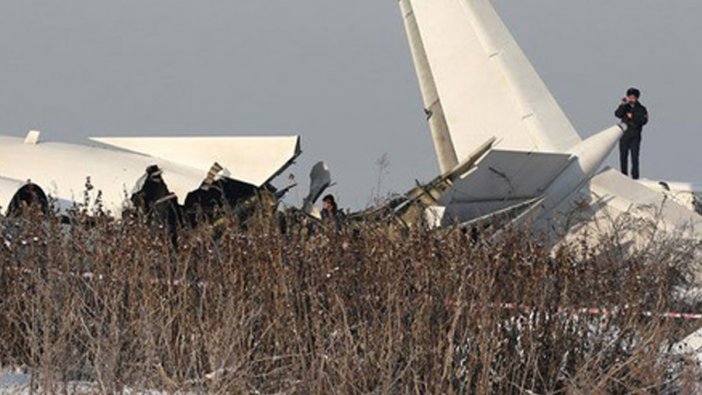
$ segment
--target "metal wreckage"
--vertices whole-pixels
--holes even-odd
[[[479,231],[488,226],[499,229],[525,224],[558,238],[582,235],[590,238],[609,231],[612,220],[624,214],[653,220],[659,230],[697,241],[702,239],[701,184],[631,179],[602,165],[625,132],[626,125],[613,125],[584,139],[575,129],[488,0],[399,0],[400,6],[441,175],[428,183],[420,184],[382,206],[349,215],[347,221],[386,221],[404,228],[418,226],[441,227],[459,224],[469,231]],[[214,137],[94,138],[100,147],[41,142],[39,132],[32,131],[24,138],[0,137],[0,205],[4,215],[14,216],[29,204],[48,211],[50,195],[60,214],[83,202],[88,209],[96,206],[116,219],[140,209],[159,221],[195,226],[201,220],[216,221],[221,206],[229,206],[232,213],[244,222],[257,207],[276,213],[280,200],[293,185],[277,191],[271,181],[287,169],[301,153],[299,136],[265,137]],[[298,212],[315,222],[321,217],[314,204],[331,184],[329,168],[320,162],[311,171],[310,191]],[[680,343],[693,352],[702,350],[702,329]],[[629,238],[634,241],[641,236],[634,230]]]
[[[406,227],[420,223],[438,227],[456,224],[479,229],[485,221],[499,227],[529,223],[534,228],[560,236],[586,231],[601,231],[603,227],[587,225],[625,213],[652,217],[640,207],[655,207],[658,226],[699,240],[701,186],[697,184],[631,179],[602,165],[626,129],[626,125],[614,125],[585,139],[577,132],[488,0],[399,0],[401,10],[441,175],[380,207],[349,215],[349,220],[389,220]],[[14,211],[33,196],[44,206],[49,194],[63,211],[81,201],[99,202],[104,210],[116,217],[139,207],[167,220],[177,210],[186,223],[194,223],[199,209],[211,220],[216,207],[226,202],[238,215],[245,215],[252,205],[262,203],[272,209],[289,188],[278,191],[270,183],[301,154],[299,136],[263,137],[227,137],[93,138],[101,147],[41,142],[39,132],[31,132],[23,139],[0,136],[0,207]],[[320,217],[313,205],[332,181],[325,164],[318,164],[312,171],[311,189],[300,211],[313,218]],[[90,178],[91,190],[85,191],[86,177]]]
[[[299,137],[264,138],[167,138],[93,139],[125,150],[120,151],[98,146],[73,145],[40,141],[38,132],[32,130],[24,140],[11,137],[0,137],[0,164],[6,171],[0,179],[0,195],[4,216],[20,216],[24,207],[36,205],[44,212],[49,212],[52,199],[58,214],[62,215],[79,205],[88,210],[99,208],[100,212],[119,218],[141,213],[158,222],[175,228],[196,226],[201,222],[216,223],[225,212],[244,224],[257,208],[274,214],[284,196],[298,184],[294,183],[281,189],[274,187],[271,181],[290,167],[301,153]],[[418,184],[406,194],[392,197],[385,205],[349,214],[347,222],[378,221],[390,223],[406,229],[420,224],[437,227],[447,224],[441,208],[442,196],[468,173],[477,169],[476,164],[490,151],[495,141],[494,137],[481,147],[459,166],[425,184]],[[181,148],[192,144],[193,139],[211,144],[224,144],[230,147],[240,142],[250,148],[273,149],[279,154],[265,159],[282,165],[268,165],[253,155],[244,157],[227,167],[216,161],[203,173],[206,154],[197,154]],[[289,208],[292,213],[301,215],[312,223],[321,221],[321,213],[315,204],[332,183],[331,173],[325,162],[317,162],[310,174],[309,191],[300,208]],[[462,224],[469,227],[484,220],[494,225],[497,218],[507,218],[515,207]],[[12,165],[27,157],[37,158],[32,166]],[[64,165],[43,170],[42,163],[60,163]],[[165,151],[181,162],[163,159]],[[96,158],[93,162],[73,158]],[[71,187],[62,190],[58,185]],[[528,200],[527,205],[533,204],[535,200]],[[248,169],[249,173],[243,174],[242,169]],[[105,178],[111,182],[101,183]]]
[[[202,221],[216,222],[225,209],[243,223],[258,208],[275,213],[281,200],[297,183],[278,189],[272,185],[272,180],[289,168],[301,153],[299,137],[263,137],[94,138],[100,145],[75,145],[41,141],[39,132],[31,130],[25,138],[0,137],[0,167],[4,170],[0,179],[0,206],[5,216],[20,215],[24,206],[38,205],[42,211],[49,212],[50,199],[61,216],[79,205],[88,210],[99,209],[102,213],[121,218],[140,212],[157,221],[175,228],[181,225],[193,227]],[[441,196],[486,153],[494,142],[494,138],[458,167],[426,184],[418,185],[405,195],[392,198],[386,205],[350,214],[348,218],[351,223],[365,220],[386,221],[410,228],[421,222],[439,225],[436,208]],[[300,209],[291,208],[292,212],[302,215],[313,223],[321,220],[321,214],[315,204],[332,183],[330,170],[324,162],[317,162],[310,174],[310,187]]]

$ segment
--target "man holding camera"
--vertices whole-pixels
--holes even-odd
[[[641,93],[637,88],[630,88],[627,92],[626,97],[622,99],[622,102],[615,112],[615,116],[628,126],[621,139],[619,144],[620,150],[620,160],[621,170],[623,174],[628,175],[628,161],[629,153],[631,153],[632,163],[632,179],[639,179],[639,157],[643,126],[647,124],[649,119],[647,109],[639,101]]]

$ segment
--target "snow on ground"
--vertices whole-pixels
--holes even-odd
[[[28,395],[32,393],[36,394],[43,392],[38,390],[30,391],[31,379],[31,375],[18,370],[6,369],[0,369],[0,395]],[[66,389],[68,394],[83,395],[85,394],[100,393],[99,388],[94,383],[84,382],[69,382]],[[126,390],[122,393],[125,395],[161,395],[166,393],[159,391],[143,391],[137,392]]]
[[[29,392],[28,388],[30,381],[30,376],[27,374],[6,369],[1,371],[0,372],[0,394],[28,394]]]

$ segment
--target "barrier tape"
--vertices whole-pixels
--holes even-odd
[[[558,313],[568,313],[572,315],[584,315],[609,317],[617,315],[617,311],[605,308],[598,308],[594,307],[586,308],[570,308],[560,307],[555,311]],[[646,317],[655,317],[667,319],[694,320],[702,320],[702,313],[691,313],[677,312],[673,311],[660,313],[648,311],[645,311],[640,314]],[[166,280],[151,276],[146,279],[149,284],[154,285],[161,284],[174,286],[195,285],[199,287],[205,287],[206,283],[202,282],[194,283],[178,280]],[[514,303],[504,303],[498,306],[503,310],[516,311],[527,313],[534,313],[543,310],[532,306]],[[98,275],[88,272],[80,273],[80,274],[69,272],[68,276],[79,277],[85,280],[105,280],[102,275]],[[24,268],[10,268],[16,270],[22,274],[32,274],[36,271]],[[53,274],[57,274],[55,270]]]

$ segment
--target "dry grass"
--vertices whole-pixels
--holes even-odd
[[[690,323],[643,316],[642,312],[686,309],[670,297],[674,287],[682,281],[697,246],[662,239],[626,258],[615,236],[595,247],[582,244],[552,254],[533,237],[516,231],[502,236],[498,246],[472,239],[459,230],[436,232],[417,230],[402,235],[385,225],[368,223],[340,233],[291,224],[282,234],[275,221],[257,216],[244,232],[233,222],[182,233],[174,249],[168,233],[137,218],[118,222],[77,212],[68,228],[55,219],[5,219],[0,258],[0,359],[4,365],[27,366],[41,391],[60,392],[68,381],[90,381],[100,393],[115,393],[127,388],[218,393],[304,394],[407,393],[425,394],[598,393],[664,392],[667,387],[691,385],[698,375],[666,351],[689,328]],[[618,313],[607,317],[577,316],[560,308],[588,306],[610,308]],[[536,312],[522,313],[501,308],[502,303],[519,303],[539,308]]]

